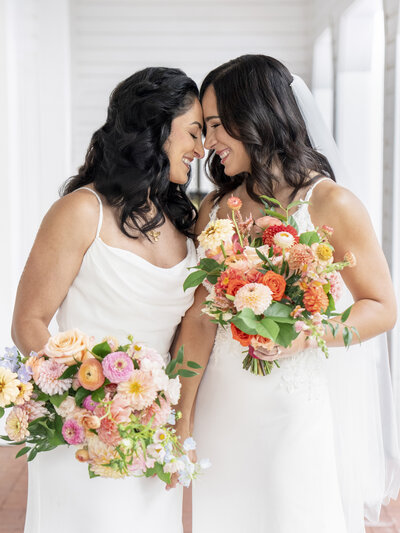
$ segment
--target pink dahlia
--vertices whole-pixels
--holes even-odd
[[[112,418],[117,424],[126,423],[130,422],[130,417],[132,413],[132,408],[130,404],[130,400],[128,397],[118,394],[117,393],[114,397],[110,406],[110,413]]]
[[[121,440],[121,437],[118,428],[117,424],[111,419],[106,417],[101,420],[100,426],[97,432],[98,436],[100,440],[109,445],[114,446],[118,445]]]
[[[272,292],[270,288],[265,285],[258,283],[251,283],[240,288],[236,294],[234,302],[236,309],[240,311],[245,308],[250,308],[257,315],[262,314],[269,306],[272,302]]]
[[[155,428],[162,425],[166,424],[170,416],[171,412],[171,407],[170,403],[163,398],[159,398],[160,406],[155,402],[148,407],[147,407],[142,416],[141,420],[142,424],[147,425],[153,417],[152,428]]]
[[[37,378],[36,383],[43,392],[50,395],[58,394],[62,394],[72,386],[72,378],[62,379],[58,379],[68,367],[64,364],[59,363],[53,359],[44,361],[41,365],[39,375]]]
[[[157,390],[154,381],[150,372],[145,372],[141,370],[134,370],[129,380],[121,383],[118,386],[118,393],[119,393],[128,397],[130,401],[130,405],[136,410],[140,410],[149,406],[154,401],[157,396]]]
[[[131,374],[134,369],[133,361],[126,353],[122,351],[114,352],[109,354],[104,358],[102,362],[103,372],[106,378],[113,383],[118,383],[129,380]]]
[[[84,430],[82,426],[80,426],[76,420],[72,418],[66,420],[63,426],[62,430],[62,434],[66,442],[71,445],[76,445],[84,443]]]
[[[39,402],[34,400],[30,400],[22,405],[21,409],[27,413],[29,423],[30,422],[41,417],[45,416],[50,413],[46,408],[44,402]]]

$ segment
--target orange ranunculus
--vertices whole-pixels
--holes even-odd
[[[97,389],[102,386],[105,380],[105,376],[104,376],[101,363],[97,359],[89,359],[83,362],[79,369],[78,378],[81,384],[85,389],[93,391]]]
[[[230,280],[226,289],[226,293],[229,295],[235,296],[238,290],[242,287],[248,283],[243,279],[233,279],[231,280]]]
[[[311,313],[320,313],[326,311],[329,304],[329,300],[322,286],[312,285],[305,290],[303,298],[304,307]]]
[[[253,335],[250,335],[245,333],[239,329],[232,323],[231,324],[231,330],[233,338],[233,339],[238,341],[242,346],[249,346],[251,342]]]
[[[286,287],[286,282],[282,275],[276,273],[271,270],[265,273],[261,280],[261,283],[269,287],[272,292],[272,298],[276,301],[280,301],[283,297]]]

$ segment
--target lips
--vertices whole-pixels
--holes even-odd
[[[190,165],[192,161],[192,159],[186,158],[184,157],[182,160],[183,164],[184,163],[188,170],[190,170]]]
[[[221,159],[221,164],[225,164],[226,160],[230,153],[230,149],[224,149],[224,150],[216,152],[217,154]]]

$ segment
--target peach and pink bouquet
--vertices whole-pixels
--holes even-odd
[[[327,344],[323,337],[327,327],[335,337],[340,329],[346,346],[350,344],[356,329],[346,324],[352,307],[341,313],[336,313],[335,306],[341,291],[341,277],[338,272],[344,268],[356,266],[356,259],[350,251],[346,253],[343,261],[334,262],[333,256],[334,250],[328,239],[334,230],[327,226],[310,231],[299,233],[295,218],[289,215],[289,209],[306,202],[294,202],[285,209],[275,198],[260,196],[265,208],[265,216],[254,221],[252,217],[244,220],[240,212],[242,204],[240,198],[232,197],[227,201],[232,217],[210,221],[198,239],[205,255],[184,282],[184,289],[206,283],[210,291],[202,311],[211,317],[212,321],[224,327],[229,326],[233,338],[245,348],[244,368],[258,375],[268,375],[275,365],[279,367],[278,361],[267,361],[262,358],[263,350],[271,351],[281,347],[288,347],[301,332],[305,332],[307,337],[314,338],[319,347],[328,358]]]
[[[166,365],[161,355],[153,349],[140,343],[135,343],[131,335],[127,344],[121,346],[116,338],[108,337],[94,347],[92,340],[75,328],[51,337],[42,351],[23,357],[16,347],[6,349],[5,355],[0,358],[0,416],[5,415],[5,408],[10,408],[5,425],[7,436],[1,437],[12,444],[25,444],[16,457],[27,454],[29,462],[38,454],[66,444],[76,447],[75,457],[79,462],[87,463],[90,477],[122,478],[128,476],[157,476],[166,483],[170,482],[172,474],[177,474],[181,484],[188,486],[193,479],[209,465],[207,459],[194,464],[188,457],[188,451],[195,449],[195,441],[189,437],[182,444],[173,426],[181,414],[173,409],[180,397],[180,376],[190,377],[196,375],[197,363],[189,361],[184,369],[183,346],[176,357]]]

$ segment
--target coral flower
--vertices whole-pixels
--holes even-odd
[[[272,292],[270,288],[260,283],[251,283],[244,286],[237,291],[234,302],[235,307],[239,311],[249,307],[256,315],[262,314],[269,306],[272,302]]]
[[[99,438],[105,443],[111,446],[117,446],[121,440],[121,436],[118,430],[117,424],[112,420],[106,417],[101,420],[99,429],[97,431]]]
[[[79,369],[78,378],[81,384],[85,389],[93,391],[97,389],[103,385],[105,378],[102,367],[101,363],[96,359],[88,359],[82,363]]]
[[[41,364],[45,362],[45,360],[43,356],[38,354],[34,354],[34,352],[31,352],[31,355],[28,359],[25,364],[32,372],[33,378],[36,384],[40,373]]]
[[[250,335],[245,333],[238,328],[232,323],[230,324],[231,328],[231,331],[233,339],[237,341],[243,346],[250,346],[252,339],[253,335]]]
[[[255,224],[259,227],[263,229],[265,229],[271,226],[280,226],[283,224],[282,223],[278,218],[270,216],[265,216],[259,218],[255,220]]]
[[[236,211],[240,210],[242,206],[242,202],[239,198],[232,195],[228,200],[227,203],[228,208],[234,211]]]
[[[235,296],[239,289],[247,284],[247,282],[243,279],[234,279],[229,281],[227,286],[226,289],[226,293],[229,295]]]
[[[139,370],[134,370],[129,380],[130,381],[123,382],[118,385],[118,393],[122,394],[128,397],[130,400],[131,405],[134,409],[139,410],[149,406],[155,399],[157,395],[157,391],[152,377],[150,372],[146,372]]]
[[[28,415],[24,410],[19,407],[14,407],[8,417],[5,426],[6,432],[9,438],[16,442],[24,440],[30,433],[28,429],[29,420]]]
[[[283,298],[286,287],[286,282],[282,275],[278,274],[271,270],[272,271],[268,271],[262,276],[261,283],[269,287],[272,292],[272,297],[274,301],[279,301]]]
[[[66,365],[60,363],[53,359],[43,361],[40,368],[40,373],[36,382],[39,387],[44,393],[52,395],[57,394],[62,394],[69,389],[72,383],[72,379],[69,378],[65,379],[59,379],[63,372],[67,369]]]
[[[112,383],[118,383],[128,380],[134,368],[133,362],[131,358],[124,352],[120,351],[118,352],[113,352],[109,354],[103,359],[102,364],[104,376]]]
[[[66,420],[62,428],[62,434],[66,442],[71,445],[76,445],[84,443],[84,431],[83,427],[79,425],[77,421],[72,418]]]
[[[314,256],[312,251],[310,247],[304,244],[299,243],[291,247],[288,259],[289,268],[292,270],[301,270],[302,266],[310,264],[314,260]]]
[[[20,382],[17,378],[17,374],[13,372],[8,368],[4,367],[0,367],[0,407],[4,407],[15,401],[18,396],[20,392],[19,386]]]
[[[303,300],[305,309],[311,313],[324,312],[327,308],[329,304],[328,298],[322,286],[310,285],[304,292]]]
[[[269,226],[264,230],[263,235],[263,243],[272,246],[275,244],[274,238],[277,233],[283,232],[291,234],[294,238],[293,243],[299,243],[299,238],[298,234],[296,230],[293,226],[289,225],[285,225],[281,224],[282,225],[277,225]]]
[[[162,398],[160,398],[160,406],[155,402],[148,407],[144,412],[141,419],[142,424],[147,425],[153,417],[152,428],[166,424],[170,416],[171,412],[171,406],[169,402]]]
[[[347,262],[349,267],[352,268],[356,266],[356,264],[357,264],[355,255],[352,252],[348,251],[347,251],[344,256],[344,261]]]

